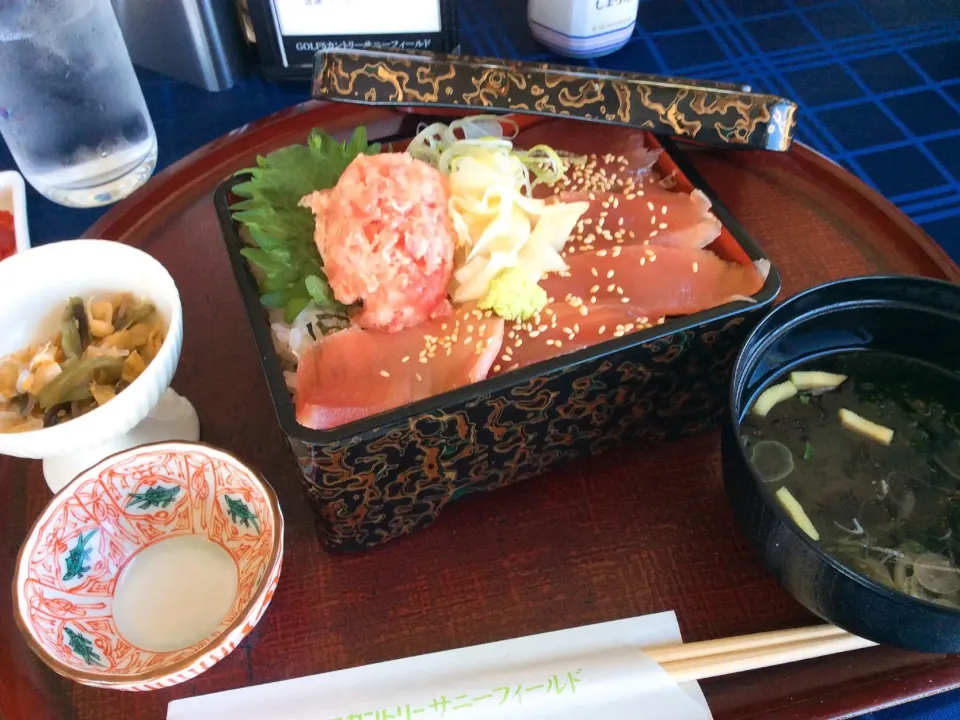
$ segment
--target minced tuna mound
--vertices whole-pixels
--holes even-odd
[[[446,296],[453,269],[455,234],[448,208],[449,197],[445,179],[438,170],[404,153],[386,153],[374,156],[359,155],[344,172],[335,188],[306,196],[300,203],[313,211],[316,218],[315,240],[330,285],[337,300],[349,306],[361,300],[362,309],[353,320],[363,327],[395,331],[417,325],[447,310]]]

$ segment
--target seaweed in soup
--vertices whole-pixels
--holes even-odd
[[[953,373],[900,356],[870,351],[851,351],[807,361],[772,381],[755,403],[763,411],[746,413],[740,428],[747,456],[768,492],[790,513],[800,527],[843,564],[881,584],[917,598],[960,610],[960,379]]]

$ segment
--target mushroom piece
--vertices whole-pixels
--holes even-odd
[[[784,487],[777,490],[776,497],[781,504],[799,528],[815,541],[819,541],[820,537],[819,533],[800,504],[787,488]]]
[[[872,422],[843,407],[839,412],[840,421],[843,427],[884,445],[889,446],[894,436],[894,430]]]
[[[812,390],[827,390],[834,389],[847,380],[847,376],[843,375],[819,371],[798,371],[790,373],[790,380],[799,391]]]
[[[753,406],[752,413],[760,417],[765,417],[775,405],[781,402],[797,395],[798,389],[790,380],[784,382],[770,387],[762,392]]]

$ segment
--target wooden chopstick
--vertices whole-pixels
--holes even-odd
[[[703,679],[870,647],[876,643],[850,634],[830,624],[812,627],[770,632],[646,650],[645,654],[656,661],[678,682]]]

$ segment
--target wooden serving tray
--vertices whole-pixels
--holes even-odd
[[[675,609],[687,641],[810,624],[816,620],[769,579],[736,532],[721,484],[716,432],[649,451],[615,451],[450,507],[430,529],[364,553],[332,556],[321,551],[310,512],[302,499],[298,468],[277,425],[216,220],[210,195],[220,180],[275,147],[302,141],[314,125],[345,135],[361,123],[377,138],[410,131],[411,116],[383,109],[308,103],[234,132],[178,162],[104,216],[87,234],[136,244],[161,260],[174,276],[184,301],[185,343],[175,385],[199,409],[205,441],[233,451],[264,474],[276,488],[287,521],[286,558],[278,592],[263,621],[234,653],[193,682],[155,693],[125,693],[83,687],[57,677],[33,657],[14,626],[10,592],[0,592],[0,716],[10,720],[163,718],[172,699],[652,612]],[[874,272],[902,272],[960,281],[960,272],[921,230],[860,181],[806,148],[797,146],[787,154],[690,150],[689,158],[783,273],[784,296],[825,280]],[[960,658],[876,648],[702,683],[716,719],[841,718],[960,685]],[[0,580],[10,586],[16,551],[49,497],[39,463],[0,457],[4,496],[0,506]]]

